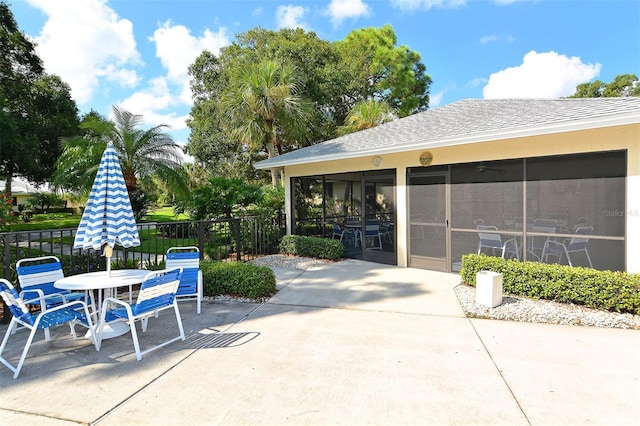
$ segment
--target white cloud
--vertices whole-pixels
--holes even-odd
[[[106,0],[55,0],[26,0],[30,5],[42,11],[48,17],[39,36],[35,37],[36,50],[43,62],[48,73],[57,74],[70,85],[73,98],[80,104],[88,102],[103,81],[117,82],[120,86],[133,87],[141,80],[134,68],[142,64],[140,54],[137,49],[131,21],[121,18],[106,4]]]
[[[338,26],[346,19],[355,19],[364,16],[369,16],[371,12],[369,6],[361,0],[332,0],[325,12],[329,17],[334,26]]]
[[[166,78],[160,77],[150,80],[147,87],[143,90],[136,92],[121,102],[119,102],[119,106],[125,110],[138,115],[142,115],[145,122],[152,125],[167,124],[162,120],[152,118],[159,115],[153,111],[160,111],[165,109],[174,103],[174,99],[172,95]]]
[[[467,83],[467,87],[471,87],[473,88],[478,87],[487,83],[488,80],[486,78],[482,77],[476,77],[478,78],[474,78]]]
[[[162,78],[158,78],[150,82],[150,86],[147,90],[137,92],[132,95],[118,104],[119,107],[134,114],[142,116],[143,121],[146,126],[168,125],[171,133],[182,130],[187,129],[186,121],[188,114],[182,115],[177,113],[175,109],[168,113],[165,112],[174,105],[173,98],[167,88],[162,86],[166,85],[166,81]]]
[[[264,12],[264,7],[260,6],[259,6],[253,10],[251,15],[254,17],[261,17]]]
[[[533,1],[537,1],[535,0],[493,0],[493,2],[499,5],[510,5],[517,2]]]
[[[587,82],[600,74],[601,64],[584,64],[579,57],[568,57],[552,51],[541,53],[530,51],[524,57],[521,65],[508,68],[492,74],[483,90],[483,98],[535,98],[554,99],[572,95],[575,91],[576,86],[582,83]]]
[[[462,6],[466,4],[466,0],[389,0],[392,6],[399,9],[403,11],[411,11],[420,9],[425,10],[429,10],[436,7],[443,8],[454,8]]]
[[[159,27],[149,39],[156,43],[156,55],[160,60],[163,67],[167,70],[166,80],[180,88],[180,100],[186,104],[190,104],[192,99],[188,78],[188,68],[204,50],[208,50],[217,56],[221,48],[230,43],[224,28],[220,28],[216,33],[207,29],[201,37],[194,37],[186,26],[178,25],[173,25],[168,21]]]
[[[286,6],[278,6],[276,12],[276,16],[277,24],[278,28],[301,28],[305,29],[308,27],[303,23],[302,18],[304,17],[306,10],[303,6],[296,6],[288,5]]]
[[[481,37],[479,41],[480,44],[486,44],[503,40],[509,43],[513,43],[516,39],[512,36],[508,34],[502,34],[498,35],[492,34],[493,35],[489,35]]]
[[[186,129],[185,121],[188,115],[182,115],[175,112],[180,107],[190,106],[192,102],[192,95],[189,84],[188,68],[205,49],[218,56],[221,48],[230,43],[225,28],[220,28],[216,33],[208,29],[199,37],[192,35],[189,29],[181,25],[174,25],[169,21],[160,25],[149,39],[156,44],[156,54],[167,74],[158,76],[150,80],[147,86],[133,94],[119,103],[123,109],[142,116],[145,123],[151,126],[163,124],[169,125],[172,131]],[[162,111],[174,111],[168,113]]]
[[[429,99],[429,106],[430,108],[434,108],[440,105],[442,101],[442,99],[446,91],[447,90],[442,90],[434,94],[430,94]]]

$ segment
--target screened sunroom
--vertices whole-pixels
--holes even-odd
[[[288,228],[289,233],[340,239],[345,247],[345,256],[377,262],[452,272],[459,270],[462,256],[467,253],[483,253],[508,258],[640,273],[640,260],[633,253],[640,251],[640,98],[600,98],[595,99],[529,100],[465,100],[289,153],[256,164],[260,168],[279,168],[284,169]]]

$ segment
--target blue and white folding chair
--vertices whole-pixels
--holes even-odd
[[[19,259],[16,264],[16,268],[21,291],[20,296],[25,300],[30,300],[30,304],[40,306],[42,310],[72,301],[81,300],[87,302],[85,293],[58,289],[54,287],[55,281],[64,278],[61,262],[56,256],[43,256],[42,257]]]
[[[202,272],[199,268],[200,253],[198,248],[194,246],[189,246],[185,247],[172,247],[168,249],[166,256],[166,269],[181,267],[183,270],[177,295],[178,301],[183,301],[196,300],[197,304],[197,314],[201,314],[201,304],[203,296],[203,281]]]
[[[74,327],[77,323],[91,330],[92,324],[86,303],[82,301],[74,301],[51,307],[34,314],[29,311],[27,304],[31,302],[23,300],[11,283],[4,279],[0,279],[0,294],[13,315],[12,319],[7,329],[0,348],[0,361],[14,373],[13,379],[17,378],[24,363],[27,354],[37,330],[43,329],[45,333],[45,341],[50,341],[49,328],[66,323],[70,325],[73,338],[77,338]],[[10,336],[14,333],[18,325],[31,330],[17,365],[14,365],[2,356]],[[97,342],[94,337],[94,344],[98,350]]]
[[[98,330],[97,348],[100,349],[102,343],[104,326],[107,324],[119,321],[129,322],[137,360],[141,360],[143,355],[178,340],[185,340],[185,336],[176,297],[182,271],[182,267],[151,272],[144,278],[135,303],[131,304],[116,298],[107,298],[103,301]],[[171,308],[174,310],[179,330],[179,336],[145,350],[141,351],[135,323],[140,320],[143,333],[147,328],[148,319],[160,311]]]

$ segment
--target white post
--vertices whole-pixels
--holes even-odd
[[[479,271],[476,275],[476,303],[484,306],[493,307],[499,306],[502,302],[502,274],[490,271]]]

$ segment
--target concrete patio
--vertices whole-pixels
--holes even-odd
[[[72,340],[64,327],[53,331],[53,342],[45,343],[40,332],[17,381],[6,367],[0,365],[0,424],[72,425],[77,424],[123,425],[278,424],[374,424],[607,425],[628,425],[640,423],[640,331],[466,319],[452,289],[460,282],[457,275],[347,260],[308,270],[276,269],[279,292],[265,304],[234,302],[204,302],[202,315],[195,314],[195,303],[180,304],[187,340],[164,347],[136,361],[130,334],[105,341],[99,353],[87,339]],[[140,335],[142,347],[176,333],[172,314],[167,310],[156,320],[150,320],[148,332]],[[17,357],[27,333],[21,332],[10,341],[9,356]]]

